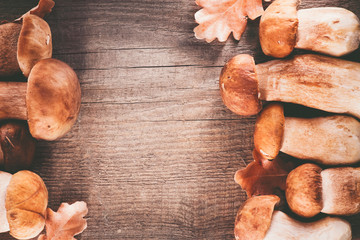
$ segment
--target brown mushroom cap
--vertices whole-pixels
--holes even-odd
[[[254,139],[255,151],[260,154],[263,158],[270,159],[274,159],[278,154],[281,148],[283,139],[284,131],[284,127],[285,121],[283,105],[279,103],[270,103],[262,110],[256,121],[254,135]]]
[[[4,167],[5,171],[12,172],[28,168],[31,164],[34,157],[35,151],[36,140],[32,137],[27,126],[26,122],[20,121],[13,121],[2,124],[0,128],[0,145],[2,154],[0,154],[0,164]]]
[[[35,237],[43,230],[45,224],[47,204],[48,204],[48,193],[45,185],[41,178],[35,173],[28,171],[21,171],[13,175],[8,186],[6,196],[5,205],[7,213],[7,218],[10,228],[10,234],[17,239],[27,239]]]
[[[21,70],[26,77],[28,76],[32,68],[38,61],[42,59],[51,58],[52,54],[52,37],[50,28],[46,21],[39,17],[32,14],[28,14],[23,17],[22,22],[22,26],[18,41],[17,48],[17,57],[19,66]]]
[[[258,89],[258,81],[257,76],[255,70],[255,63],[253,57],[249,55],[245,54],[241,54],[234,57],[228,61],[222,69],[219,82],[221,95],[224,103],[230,110],[237,114],[246,116],[253,115],[257,114],[261,109],[261,102],[258,97],[259,92]]]
[[[320,213],[323,207],[322,190],[322,182],[321,173],[322,169],[318,165],[307,163],[309,164],[304,164],[291,171],[288,176],[286,182],[286,197],[288,204],[292,211],[301,216],[306,217],[312,217]]]
[[[19,66],[17,58],[17,45],[19,34],[22,28],[22,24],[16,23],[8,23],[0,25],[0,41],[1,45],[0,50],[0,76],[9,76],[19,72]]]
[[[80,85],[76,74],[70,66],[56,59],[45,59],[38,62],[33,68],[29,76],[26,99],[28,122],[30,131],[33,137],[37,139],[50,140],[54,140],[62,136],[68,132],[76,121],[80,108],[81,94]]]
[[[263,195],[261,196],[254,196],[248,199],[244,204],[239,210],[236,217],[235,224],[234,235],[237,240],[260,240],[264,238],[267,232],[270,227],[273,213],[275,205],[279,203],[280,199],[277,195]]]
[[[288,55],[292,52],[296,44],[296,36],[298,27],[297,8],[300,2],[299,0],[276,0],[266,9],[260,20],[259,30],[259,34],[261,46],[264,54],[275,57],[280,58],[286,57]]]

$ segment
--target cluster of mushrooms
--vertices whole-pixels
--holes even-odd
[[[44,229],[48,199],[48,193],[42,178],[30,171],[24,170],[29,168],[34,157],[36,140],[54,140],[58,139],[67,133],[76,121],[80,108],[81,94],[79,81],[76,74],[70,66],[63,62],[52,58],[52,37],[50,27],[43,17],[50,12],[55,3],[51,0],[40,0],[39,5],[28,12],[17,20],[0,25],[0,77],[4,79],[11,76],[19,75],[20,71],[27,78],[27,82],[5,81],[0,81],[0,166],[5,172],[0,171],[0,233],[9,231],[12,236],[18,239],[28,239],[36,237]],[[14,175],[6,172],[16,173]]]
[[[360,214],[360,168],[358,164],[360,160],[360,63],[335,58],[352,52],[358,48],[360,40],[360,22],[356,15],[344,8],[327,7],[298,10],[299,0],[275,0],[265,11],[260,20],[259,36],[262,49],[265,54],[277,58],[283,58],[291,54],[294,48],[309,50],[336,57],[313,54],[296,55],[285,59],[273,60],[256,65],[252,56],[243,54],[236,56],[227,62],[222,70],[219,82],[220,91],[224,104],[233,112],[243,116],[258,115],[255,125],[254,140],[254,161],[275,161],[280,152],[296,158],[299,166],[290,172],[286,178],[285,197],[288,208],[293,212],[289,215],[281,211],[274,210],[279,204],[280,198],[275,195],[251,196],[239,210],[236,218],[234,234],[236,239],[316,239],[321,240],[352,239],[351,227],[348,222],[338,217]],[[298,104],[328,112],[325,116],[310,118],[289,117],[284,115],[284,108],[282,102]],[[332,215],[318,220],[302,220],[317,216],[321,213]],[[263,101],[271,102],[262,109]]]

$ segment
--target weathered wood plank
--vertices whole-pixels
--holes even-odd
[[[233,223],[238,208],[247,196],[233,181],[234,172],[251,161],[252,137],[254,118],[245,118],[234,115],[223,106],[218,89],[218,76],[225,61],[238,53],[252,53],[259,63],[268,59],[262,53],[258,42],[257,31],[258,21],[250,22],[240,42],[230,39],[225,43],[214,42],[210,44],[195,39],[192,30],[196,26],[193,15],[199,9],[194,1],[182,0],[109,0],[105,1],[89,0],[58,0],[52,13],[46,18],[53,31],[54,57],[65,61],[75,69],[79,76],[83,94],[81,111],[78,122],[69,134],[56,142],[39,142],[33,170],[42,176],[47,184],[50,196],[49,206],[56,210],[61,202],[86,201],[89,207],[88,229],[77,239],[233,239]],[[36,4],[37,0],[2,0],[0,4],[0,13],[3,19],[12,20]],[[360,6],[357,0],[315,1],[303,0],[302,7],[331,5],[348,8],[360,16]],[[355,232],[360,237],[359,216],[351,217]],[[360,61],[358,51],[347,58]],[[11,239],[8,234],[0,234],[0,239]]]

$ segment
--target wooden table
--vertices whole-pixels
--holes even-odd
[[[226,60],[239,53],[253,54],[258,62],[269,60],[261,52],[258,39],[258,21],[250,21],[240,42],[231,39],[224,43],[215,41],[211,44],[195,39],[193,32],[195,26],[194,13],[200,8],[191,0],[76,0],[58,0],[53,11],[46,19],[51,27],[53,35],[54,57],[64,61],[74,68],[79,77],[82,90],[82,105],[78,121],[70,133],[60,140],[53,142],[39,142],[33,170],[43,178],[49,190],[49,206],[56,210],[61,202],[87,201],[89,207],[88,229],[76,239],[233,239],[233,223],[239,206],[246,198],[246,194],[233,180],[235,171],[246,166],[252,159],[252,136],[255,117],[239,117],[231,112],[223,105],[218,88],[218,79],[220,71]],[[1,19],[13,20],[37,4],[37,0],[1,0],[0,5]],[[360,16],[360,5],[358,0],[303,0],[302,8],[318,6],[336,6],[348,8]],[[355,235],[360,237],[360,216],[351,217]],[[359,50],[347,58],[360,61]],[[8,234],[1,234],[0,239],[12,239]]]

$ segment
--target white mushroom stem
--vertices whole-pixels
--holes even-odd
[[[280,151],[301,159],[307,159],[319,163],[328,165],[351,164],[358,162],[360,159],[360,123],[353,117],[336,115],[338,116],[312,118],[314,119],[309,119],[286,117],[285,118],[283,142]]]
[[[26,96],[27,88],[27,82],[0,82],[0,119],[14,119],[27,120]]]
[[[10,231],[9,224],[7,220],[6,214],[5,201],[6,194],[7,188],[11,179],[12,175],[12,174],[0,171],[0,233]]]
[[[352,238],[351,231],[351,227],[349,223],[339,218],[331,217],[327,217],[322,219],[315,222],[310,222],[306,223],[295,220],[291,218],[283,212],[279,211],[274,211],[270,227],[265,236],[264,240],[270,240],[287,239],[306,240],[310,239],[325,240],[349,240]]]
[[[324,53],[335,56],[341,56],[352,52],[358,48],[360,41],[360,23],[358,17],[353,13],[343,8],[331,7],[318,8],[302,9],[297,12],[298,22],[298,28],[295,48],[305,49]]]
[[[360,212],[360,168],[354,168],[349,167],[345,168],[332,168],[321,171],[322,183],[322,188],[323,208],[321,212],[329,214],[340,215],[349,215],[356,214]]]
[[[258,78],[259,96],[260,100],[273,101],[291,102],[326,111],[338,113],[347,113],[360,118],[360,104],[353,104],[360,102],[360,63],[352,62],[334,58],[310,54],[305,55],[300,55],[288,60],[275,60],[256,65],[256,73]]]

